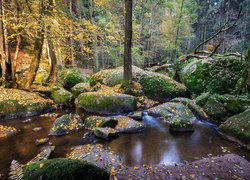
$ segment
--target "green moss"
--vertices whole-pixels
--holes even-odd
[[[245,111],[244,112],[231,117],[225,122],[221,125],[219,126],[219,130],[229,135],[231,135],[240,140],[249,143],[250,141],[250,109],[249,109]]]
[[[123,94],[119,94],[115,93],[111,94],[107,94],[99,92],[90,92],[88,93],[84,93],[82,94],[77,98],[76,105],[77,106],[85,109],[86,111],[99,113],[102,114],[115,114],[123,112],[128,112],[134,110],[136,106],[136,99],[135,97]]]
[[[55,103],[56,103],[63,106],[71,106],[73,102],[73,94],[66,90],[60,87],[54,86],[53,88],[52,86],[51,96]]]
[[[32,164],[28,166],[24,169],[24,175],[22,179],[25,180],[37,180],[46,179],[61,180],[65,179],[70,180],[78,180],[82,179],[86,180],[105,179],[109,179],[109,174],[96,166],[89,163],[78,161],[80,160],[75,160],[63,158],[59,158],[57,159],[45,160]]]
[[[67,67],[69,68],[65,68],[60,72],[59,77],[59,82],[61,82],[61,83],[66,90],[69,90],[74,86],[79,83],[86,82],[88,81],[88,77],[82,72],[78,68],[74,67]]]
[[[74,97],[78,97],[81,93],[88,92],[90,88],[89,83],[78,83],[80,84],[76,84],[72,89],[71,87],[71,91],[74,96]]]
[[[202,93],[201,95],[195,98],[195,102],[199,105],[204,106],[210,95],[210,93]]]

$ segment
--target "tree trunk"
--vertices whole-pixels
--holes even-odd
[[[124,53],[124,81],[127,82],[131,81],[132,79],[132,56],[131,52],[132,46],[132,0],[125,0],[125,36]]]
[[[38,30],[37,36],[35,40],[34,51],[34,57],[31,62],[29,70],[24,78],[20,81],[19,86],[20,89],[29,90],[30,90],[32,84],[34,80],[40,64],[42,52],[43,43],[44,41],[44,36],[45,26],[42,16],[43,18],[44,12],[44,7],[43,0],[41,1],[40,16],[39,18],[40,22],[40,27]]]

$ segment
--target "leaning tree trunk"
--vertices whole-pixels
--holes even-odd
[[[41,2],[40,15],[39,20],[40,24],[40,28],[38,30],[37,36],[35,40],[34,53],[34,57],[31,62],[29,70],[23,79],[22,78],[19,84],[19,88],[22,89],[26,90],[30,90],[31,86],[32,85],[39,67],[41,59],[43,43],[44,41],[44,37],[45,25],[43,19],[44,11],[44,7],[43,0]]]
[[[124,53],[124,81],[127,82],[131,81],[132,79],[132,56],[131,52],[132,46],[132,0],[125,0],[125,36]]]

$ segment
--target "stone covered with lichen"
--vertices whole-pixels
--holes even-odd
[[[41,179],[51,179],[55,180],[68,179],[75,180],[82,179],[84,176],[84,179],[90,180],[101,179],[108,180],[109,178],[109,174],[105,171],[103,169],[99,168],[91,163],[89,163],[78,160],[63,158],[55,158],[57,159],[52,159],[40,161],[36,163],[30,165],[24,168],[22,180]]]
[[[247,110],[239,114],[233,116],[227,119],[224,123],[219,126],[219,130],[223,132],[228,135],[232,136],[249,145],[250,145],[250,109]]]
[[[130,112],[136,109],[136,98],[133,96],[123,94],[106,92],[102,91],[98,91],[100,92],[91,92],[83,93],[79,95],[75,102],[75,104],[77,108],[81,108],[88,112],[90,112],[102,114],[117,114]]]
[[[49,112],[55,109],[54,103],[51,100],[43,98],[37,94],[15,89],[10,89],[0,88],[0,120],[3,119],[10,119],[20,117],[27,117],[41,114]]]
[[[51,97],[55,103],[61,106],[71,106],[73,105],[74,97],[72,93],[61,87],[57,86],[53,86],[51,89]]]
[[[89,83],[79,83],[77,84],[73,87],[72,87],[70,91],[74,96],[75,97],[77,98],[80,94],[86,92],[90,91],[90,88]]]
[[[98,167],[105,170],[109,172],[115,169],[117,170],[120,169],[124,168],[121,158],[108,148],[104,147],[103,145],[97,144],[93,145],[89,144],[87,145],[79,146],[72,148],[72,151],[66,156],[71,159],[75,159],[85,161],[89,163],[92,163]]]
[[[133,76],[133,80],[141,85],[141,89],[143,94],[151,98],[160,99],[164,99],[178,96],[185,95],[186,90],[185,86],[175,81],[171,78],[165,75],[158,73],[151,72],[143,70],[135,66],[132,67]],[[90,81],[90,85],[93,86],[97,84],[98,83],[104,84],[110,86],[115,86],[123,83],[123,67],[119,67],[115,69],[110,69],[101,71],[91,76]]]
[[[194,126],[192,121],[180,120],[174,120],[170,122],[169,126],[169,130],[173,132],[193,132],[194,130]]]
[[[242,76],[244,68],[243,68],[240,57],[230,56],[226,56],[218,55],[211,58],[198,59],[194,58],[188,60],[190,61],[181,69],[180,76],[181,80],[192,93],[197,94],[204,92],[216,93],[221,94],[227,94],[225,93],[231,94],[235,92],[236,86],[239,80]]]
[[[7,138],[16,134],[20,131],[19,130],[13,127],[0,125],[0,139]]]
[[[58,136],[68,134],[73,131],[76,131],[80,129],[84,126],[82,121],[80,117],[77,115],[71,114],[67,114],[69,115],[64,115],[56,119],[52,126],[51,130],[50,131],[50,135],[53,135]]]
[[[73,87],[77,84],[80,83],[88,82],[88,76],[83,73],[79,68],[75,67],[65,67],[63,70],[59,71],[59,77],[58,79],[59,81],[65,89],[69,91]]]

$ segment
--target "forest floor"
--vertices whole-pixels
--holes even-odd
[[[249,179],[250,175],[250,163],[246,160],[238,155],[232,154],[227,154],[227,155],[208,158],[203,159],[198,161],[192,162],[185,164],[177,164],[173,166],[159,165],[160,166],[145,165],[142,167],[136,167],[124,169],[119,171],[114,174],[116,175],[111,176],[111,179],[156,179],[154,180],[161,179],[238,179]]]

